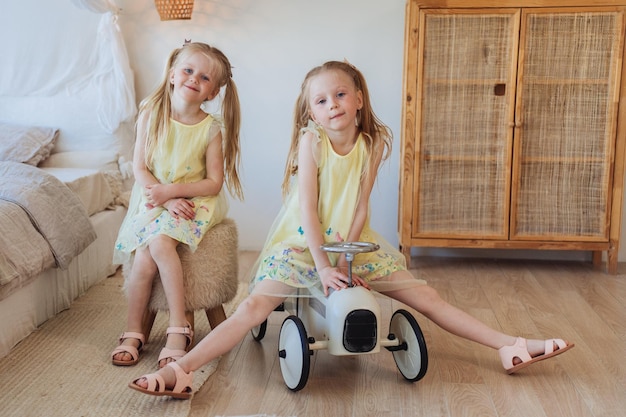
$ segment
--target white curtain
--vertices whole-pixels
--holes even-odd
[[[99,25],[96,46],[93,50],[96,60],[96,65],[85,81],[93,85],[101,92],[97,108],[100,124],[109,132],[114,132],[120,123],[136,114],[135,95],[133,77],[124,40],[117,22],[119,10],[113,0],[71,0],[77,6],[102,15]]]
[[[119,10],[113,0],[59,0],[52,1],[22,0],[11,4],[11,12],[0,14],[0,96],[53,96],[59,94],[93,97],[94,109],[98,115],[100,124],[105,131],[113,133],[123,121],[136,115],[134,84],[124,40],[117,22]]]

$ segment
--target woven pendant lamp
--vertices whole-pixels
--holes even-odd
[[[155,0],[155,5],[162,21],[171,20],[187,20],[191,19],[194,4],[194,0]]]

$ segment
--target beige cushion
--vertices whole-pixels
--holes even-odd
[[[9,161],[28,164],[36,166],[50,155],[53,148],[58,137],[58,129],[50,127],[26,126],[2,123],[0,126],[0,161]]]
[[[231,219],[225,219],[220,223],[209,230],[202,240],[195,253],[191,253],[187,245],[180,245],[178,249],[183,268],[186,307],[187,311],[204,310],[218,306],[233,299],[237,292],[238,286],[238,235],[235,222]],[[150,311],[168,310],[167,300],[159,277],[157,276],[154,281],[152,294],[149,306]],[[133,258],[123,266],[123,274],[127,283]]]

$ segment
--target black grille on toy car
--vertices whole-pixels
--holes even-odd
[[[344,324],[343,338],[344,348],[349,352],[356,353],[369,352],[376,346],[377,340],[377,323],[375,314],[368,310],[359,309],[361,310],[355,310],[347,314]]]

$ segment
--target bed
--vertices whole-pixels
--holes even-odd
[[[116,272],[118,265],[111,263],[114,243],[125,214],[132,178],[131,164],[136,110],[133,81],[124,44],[116,22],[118,12],[113,2],[102,0],[74,0],[53,5],[37,3],[41,13],[35,16],[29,11],[32,1],[12,5],[11,18],[0,31],[13,33],[12,40],[5,36],[0,44],[4,61],[14,64],[0,67],[0,318],[0,357],[4,356],[17,344],[43,323],[65,309],[91,286]],[[51,30],[47,22],[55,20],[63,30]],[[30,80],[24,79],[25,72],[30,72]]]
[[[0,357],[4,356],[21,340],[50,318],[70,306],[71,302],[97,282],[116,272],[118,265],[112,264],[112,254],[117,232],[126,213],[130,177],[123,171],[126,159],[117,148],[86,150],[72,150],[67,141],[71,141],[71,134],[67,136],[65,145],[59,146],[59,138],[64,134],[63,129],[19,124],[14,120],[0,122],[0,318]],[[18,162],[14,151],[9,148],[11,144],[19,145],[20,153],[27,149],[26,142],[38,145],[46,141],[32,139],[36,136],[53,136],[53,146],[48,153],[38,149],[34,160]],[[132,142],[132,127],[124,126],[110,138],[110,145],[123,137]],[[10,101],[13,109],[20,100],[1,98],[0,109]],[[0,112],[4,118],[11,115],[7,108]],[[24,104],[31,99],[23,99]]]

